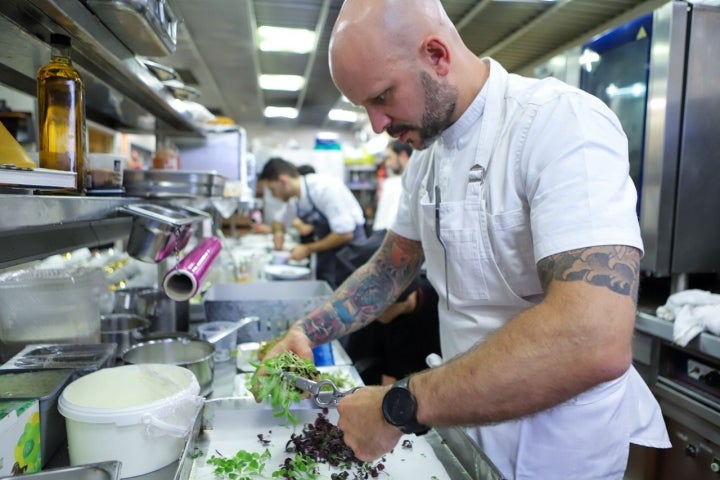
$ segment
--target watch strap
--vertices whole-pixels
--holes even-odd
[[[411,419],[404,425],[398,425],[398,428],[405,434],[423,435],[429,431],[429,427],[418,422],[416,417],[417,413],[417,401],[415,397],[412,393],[409,388],[410,377],[409,376],[397,381],[391,388],[400,388],[406,390],[412,399],[414,404],[414,406]]]

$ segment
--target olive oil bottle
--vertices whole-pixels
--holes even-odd
[[[71,39],[63,34],[51,34],[50,42],[52,49],[50,62],[39,69],[37,75],[38,119],[38,138],[39,166],[43,168],[76,172],[76,192],[84,192],[84,172],[86,145],[84,87],[81,77],[72,64],[70,56]]]

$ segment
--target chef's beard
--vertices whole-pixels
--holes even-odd
[[[428,73],[421,71],[420,78],[424,92],[425,108],[422,119],[422,124],[418,126],[407,124],[400,124],[392,125],[386,129],[387,133],[392,136],[396,136],[407,130],[416,130],[419,140],[408,140],[414,149],[422,150],[432,144],[440,135],[447,128],[452,124],[451,118],[456,106],[458,95],[457,87],[449,85],[446,86],[434,80]]]

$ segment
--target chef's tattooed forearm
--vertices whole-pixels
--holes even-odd
[[[320,309],[310,314],[301,325],[310,339],[316,344],[328,341],[360,328],[378,317],[387,307],[410,283],[417,273],[424,259],[420,243],[405,238],[389,232],[381,246],[367,264],[361,267],[340,286],[332,296],[329,302]]]
[[[552,281],[584,281],[592,285],[606,287],[614,292],[628,296],[636,303],[638,290],[640,253],[636,248],[625,246],[597,246],[564,252],[545,258],[538,263],[538,271],[543,288],[546,292]]]

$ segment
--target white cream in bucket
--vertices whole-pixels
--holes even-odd
[[[133,477],[157,470],[171,463],[179,458],[203,401],[199,395],[199,385],[193,373],[184,367],[162,364],[141,364],[102,369],[77,379],[66,387],[59,398],[58,409],[66,420],[69,453],[71,466],[113,460],[121,461],[121,478]]]

